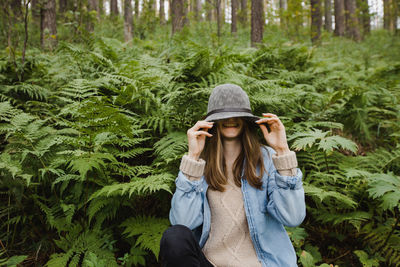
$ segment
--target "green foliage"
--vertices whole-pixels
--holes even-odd
[[[129,237],[134,236],[138,236],[135,246],[138,246],[143,249],[149,249],[158,259],[159,251],[159,246],[160,242],[163,232],[167,229],[170,224],[168,219],[161,218],[147,217],[132,217],[128,219],[121,224],[121,227],[124,227],[125,229],[123,233]]]
[[[0,51],[0,238],[9,255],[1,254],[3,265],[25,260],[20,255],[28,255],[40,264],[50,266],[129,266],[148,265],[157,260],[162,233],[169,225],[168,214],[172,192],[181,157],[187,150],[186,131],[205,115],[209,95],[213,87],[221,83],[237,83],[248,93],[254,114],[269,112],[279,115],[285,126],[290,147],[296,151],[306,193],[307,217],[301,227],[287,229],[302,266],[354,265],[375,266],[382,265],[397,266],[400,261],[399,203],[400,139],[400,108],[398,38],[375,32],[360,44],[326,36],[320,48],[309,48],[308,43],[294,43],[272,28],[266,30],[265,43],[257,49],[247,47],[248,31],[240,28],[237,37],[224,36],[219,41],[211,33],[208,23],[199,23],[170,39],[165,28],[155,27],[157,21],[147,9],[143,19],[154,24],[137,24],[135,31],[140,36],[129,43],[122,43],[122,21],[104,19],[93,34],[88,34],[77,17],[91,22],[94,14],[69,12],[60,28],[58,48],[50,53],[43,53],[36,49],[27,49],[25,66],[15,65],[6,53]],[[305,11],[298,1],[291,1],[286,17],[293,22],[299,20]],[[292,24],[286,30],[300,38],[302,29]],[[22,67],[25,72],[23,80],[19,73]]]

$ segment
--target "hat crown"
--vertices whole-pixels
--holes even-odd
[[[212,92],[209,98],[208,105],[207,113],[211,112],[211,111],[219,109],[232,108],[241,108],[250,109],[250,102],[248,96],[244,90],[240,87],[236,85],[232,84],[223,84],[215,87]]]

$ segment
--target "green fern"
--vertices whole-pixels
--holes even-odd
[[[159,246],[162,235],[167,228],[170,224],[168,219],[163,219],[151,217],[142,216],[140,217],[130,218],[125,221],[120,226],[125,228],[123,233],[129,237],[134,236],[138,236],[135,244],[141,248],[150,250],[158,259],[159,251]]]

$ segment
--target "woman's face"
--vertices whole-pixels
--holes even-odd
[[[235,118],[230,118],[221,120],[217,122],[218,128],[218,129],[223,137],[227,139],[231,139],[238,138],[243,130],[243,126],[244,122],[242,118],[238,117],[233,117]]]

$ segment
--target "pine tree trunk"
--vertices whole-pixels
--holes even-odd
[[[97,20],[98,22],[100,18],[99,16],[99,12],[98,1],[96,0],[88,0],[88,7],[90,11],[96,11],[97,15]],[[87,28],[88,31],[91,32],[93,31],[94,27],[94,23],[92,21],[88,21]]]
[[[347,22],[349,36],[354,40],[356,41],[360,41],[361,39],[361,34],[360,36],[358,17],[356,11],[356,0],[347,0],[348,13],[348,24]]]
[[[322,20],[321,5],[321,1],[319,0],[311,0],[311,40],[313,44],[317,43],[319,41],[321,33]]]
[[[125,42],[128,42],[132,40],[133,36],[133,22],[132,9],[132,5],[131,1],[133,0],[124,0],[124,36]]]
[[[67,0],[59,0],[59,12],[61,15],[65,13],[67,10]]]
[[[100,17],[104,15],[104,1],[102,0],[98,0],[99,12],[99,17],[102,18]]]
[[[118,5],[118,1],[116,0],[110,0],[110,12],[111,16],[118,16],[119,14]]]
[[[165,23],[165,7],[164,0],[161,0],[159,1],[160,5],[159,10],[159,14],[160,24],[164,25]]]
[[[98,22],[100,19],[100,11],[98,0],[88,0],[89,10],[92,11],[96,11],[97,15],[96,14],[97,18]]]
[[[279,0],[279,12],[280,26],[283,28],[287,27],[286,26],[284,14],[284,12],[286,9],[285,0]]]
[[[171,10],[172,22],[172,34],[174,34],[182,29],[184,25],[184,5],[183,0],[172,0]]]
[[[221,15],[221,0],[215,0],[216,6],[216,11],[217,27],[217,33],[218,39],[221,35],[221,18],[222,20]]]
[[[139,17],[139,0],[135,0],[134,4],[135,2],[134,10],[135,8],[135,15],[136,21]]]
[[[252,0],[251,5],[251,46],[254,47],[258,44],[256,43],[261,43],[263,38],[264,15],[263,6],[263,1],[261,0]]]
[[[40,35],[41,45],[43,49],[48,49],[52,50],[56,46],[57,42],[57,38],[56,17],[56,4],[55,0],[43,0],[40,12],[41,20]]]
[[[248,19],[247,4],[247,0],[239,0],[240,2],[240,11],[238,15],[239,21],[243,28],[247,26]]]
[[[41,16],[40,13],[40,5],[39,0],[32,0],[31,5],[31,10],[33,21],[36,25],[40,25]]]
[[[324,12],[325,16],[324,27],[326,31],[331,32],[332,32],[332,8],[331,3],[332,5],[332,0],[325,0]]]
[[[389,30],[390,18],[390,0],[383,0],[383,8],[384,14],[383,21],[384,29]]]
[[[196,21],[201,21],[203,20],[201,14],[202,4],[201,0],[195,0],[195,4],[194,8],[195,18]]]
[[[214,7],[212,2],[210,2],[214,0],[205,0],[206,10],[206,17],[207,21],[211,22],[213,19],[212,12],[213,14]]]
[[[366,35],[370,33],[371,29],[371,23],[369,9],[368,0],[361,0],[362,21],[363,29],[363,34]]]
[[[344,4],[344,0],[334,0],[335,21],[335,27],[334,34],[338,36],[344,36],[345,32],[345,16],[344,11],[345,13]]]
[[[10,4],[13,15],[14,16],[14,20],[20,20],[22,17],[22,8],[21,1],[19,0],[12,0]]]
[[[231,32],[232,34],[236,34],[237,30],[237,1],[239,0],[231,0]]]

